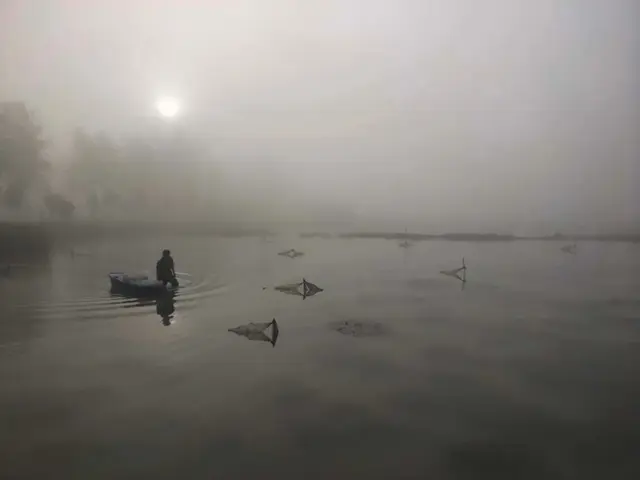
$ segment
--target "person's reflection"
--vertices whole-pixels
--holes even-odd
[[[162,324],[165,326],[170,326],[174,317],[175,307],[175,300],[173,295],[164,295],[156,300],[156,311],[158,315],[162,317]]]

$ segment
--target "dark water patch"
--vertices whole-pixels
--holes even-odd
[[[376,351],[369,351],[348,347],[342,350],[323,353],[319,353],[315,356],[325,369],[331,369],[343,377],[351,378],[358,382],[371,382],[375,385],[389,385],[401,382],[408,378],[415,378],[415,370],[406,366],[405,364],[389,355]],[[358,345],[366,345],[362,343]]]
[[[3,426],[2,436],[7,435],[11,436],[20,434],[20,430],[36,430],[52,428],[63,426],[76,415],[79,409],[89,410],[108,403],[111,397],[109,389],[105,387],[91,387],[73,391],[74,402],[70,402],[67,392],[40,392],[36,389],[28,392],[23,391],[19,398],[15,396],[0,396],[0,422]],[[42,394],[47,395],[48,402],[42,402]]]
[[[534,449],[525,445],[512,444],[487,441],[477,441],[464,443],[450,448],[443,460],[450,477],[461,480],[485,478],[495,480],[538,480],[542,478],[549,478],[550,470],[546,468],[543,455]]]
[[[397,424],[389,411],[380,411],[362,402],[360,398],[344,399],[332,398],[332,392],[313,388],[307,383],[291,381],[274,383],[260,392],[261,398],[270,398],[269,408],[272,413],[272,420],[280,430],[286,432],[287,443],[276,449],[274,455],[289,463],[290,472],[301,474],[305,471],[312,472],[312,478],[401,478],[421,478],[431,453],[429,447],[433,445],[429,429],[416,426],[408,428]],[[384,456],[371,463],[372,452],[383,452]]]
[[[406,281],[407,286],[412,289],[424,290],[425,289],[436,289],[441,290],[449,287],[450,282],[449,282],[442,278],[413,278]]]
[[[563,465],[557,458],[567,457],[567,448],[571,448],[579,436],[588,434],[589,424],[562,414],[559,410],[551,408],[539,399],[513,395],[509,383],[485,382],[473,372],[454,374],[425,375],[423,383],[410,388],[398,389],[385,399],[386,409],[395,411],[398,423],[405,425],[428,425],[428,429],[438,440],[435,452],[438,456],[438,466],[433,469],[443,473],[437,478],[564,478]],[[574,474],[579,474],[577,478],[596,478],[580,476],[590,472],[586,459],[575,458]]]
[[[622,327],[628,330],[635,330],[636,338],[640,338],[640,314],[640,298],[609,297],[611,298],[599,300],[591,300],[584,302],[580,307],[565,301],[561,306],[567,311],[573,309],[580,308],[584,313],[584,319],[588,322],[590,326],[595,326],[599,323],[602,329],[604,323],[617,323]]]
[[[55,245],[55,238],[44,228],[40,225],[32,224],[8,223],[0,222],[0,264],[22,262],[31,264],[36,263],[45,263],[49,261],[49,257]]]

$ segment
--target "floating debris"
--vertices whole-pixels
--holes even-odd
[[[279,335],[279,327],[275,318],[270,322],[251,323],[228,329],[228,331],[247,338],[253,341],[263,341],[271,343],[274,348]],[[265,331],[271,327],[271,336],[266,335]]]
[[[441,272],[439,273],[456,278],[465,284],[466,280],[466,272],[467,268],[466,266],[464,256],[462,262],[462,266],[456,269],[446,270],[439,271]]]
[[[295,249],[291,249],[277,253],[281,256],[286,256],[290,258],[296,258],[296,257],[304,255],[304,253],[302,252],[297,251]]]
[[[307,281],[303,278],[301,283],[288,284],[277,286],[274,289],[280,292],[288,294],[301,296],[304,298],[312,296],[324,290],[313,283]]]
[[[383,335],[387,332],[384,326],[379,322],[363,321],[353,321],[343,321],[330,323],[329,325],[331,329],[336,331],[341,334],[356,337],[378,336]]]
[[[561,250],[562,252],[574,255],[577,253],[577,244],[572,244],[570,245],[566,245],[561,248]]]

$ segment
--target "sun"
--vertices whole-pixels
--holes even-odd
[[[168,118],[172,118],[177,114],[180,109],[179,101],[175,98],[171,97],[161,97],[156,102],[156,108],[159,113],[162,117]]]

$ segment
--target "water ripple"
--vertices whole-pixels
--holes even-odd
[[[153,297],[134,297],[121,294],[109,293],[108,285],[103,292],[96,292],[95,296],[86,297],[57,301],[32,303],[21,306],[29,309],[39,317],[49,318],[70,317],[77,319],[104,318],[112,318],[122,316],[134,316],[147,315],[155,311],[158,304],[158,299]],[[195,281],[191,275],[184,273],[179,273],[180,287],[172,294],[174,303],[180,306],[180,310],[190,309],[200,302],[211,297],[224,294],[228,286],[212,276]]]

